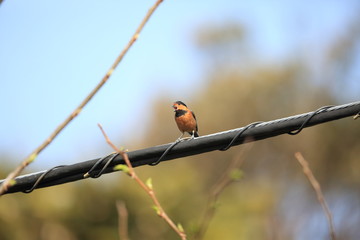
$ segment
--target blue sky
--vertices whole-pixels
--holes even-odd
[[[101,123],[112,138],[130,148],[125,144],[129,134],[135,137],[141,137],[150,118],[147,114],[150,102],[161,96],[184,100],[191,99],[203,82],[206,68],[206,60],[194,44],[194,37],[200,26],[230,22],[239,22],[247,27],[254,49],[254,55],[266,62],[276,62],[291,56],[293,52],[309,49],[317,49],[321,51],[323,41],[332,39],[346,30],[342,28],[358,13],[359,5],[356,1],[288,1],[282,0],[258,1],[240,1],[236,0],[214,1],[175,1],[165,0],[147,24],[139,39],[125,57],[109,81],[82,112],[39,157],[33,167],[40,168],[82,161],[99,157],[111,151],[106,145],[96,124]],[[15,1],[5,0],[0,6],[0,107],[2,115],[0,122],[0,153],[13,157],[16,165],[45,139],[71,112],[101,79],[125,45],[147,11],[154,1],[46,1],[42,0],[28,1]],[[178,134],[175,128],[174,137]]]

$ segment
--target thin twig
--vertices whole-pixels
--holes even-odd
[[[360,117],[360,112],[356,114],[353,118],[355,120]]]
[[[127,168],[126,173],[138,183],[145,191],[150,197],[155,205],[155,209],[158,215],[165,220],[172,229],[179,235],[182,240],[186,240],[186,235],[184,231],[181,226],[176,226],[174,223],[168,216],[162,207],[156,196],[151,184],[145,184],[137,175],[134,170],[126,152],[121,150],[114,145],[108,137],[107,135],[100,124],[98,124],[99,127],[103,134],[106,141],[113,149],[115,151],[122,156],[126,164],[128,169]]]
[[[122,201],[117,201],[116,204],[116,206],[118,214],[118,231],[120,240],[129,240],[128,233],[128,212],[124,202]]]
[[[0,188],[0,196],[8,190],[8,188],[15,184],[16,184],[14,180],[28,165],[32,163],[41,152],[55,139],[58,135],[82,110],[107,81],[130,48],[133,44],[138,38],[143,28],[153,13],[157,8],[163,0],[157,0],[155,4],[151,7],[146,15],[138,27],[128,43],[116,59],[111,67],[102,79],[97,85],[86,97],[74,111],[57,127],[43,143],[39,146],[26,158],[10,173],[4,181]]]
[[[244,148],[235,156],[233,158],[226,170],[213,186],[208,198],[204,214],[197,230],[194,235],[194,240],[199,240],[203,238],[208,228],[210,223],[214,216],[217,208],[217,201],[220,195],[225,189],[227,186],[241,178],[242,173],[240,169],[244,161],[244,154],[253,144],[249,144]],[[245,140],[249,142],[249,139]]]
[[[316,193],[318,200],[322,207],[328,222],[331,239],[334,240],[336,239],[332,215],[329,209],[324,197],[319,183],[314,176],[310,168],[308,163],[300,152],[295,152],[295,157],[303,168],[303,171],[306,176],[310,182]]]

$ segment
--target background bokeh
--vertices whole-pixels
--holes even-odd
[[[270,120],[310,111],[324,105],[334,105],[360,100],[360,2],[355,0],[339,1],[237,1],[202,1],[164,1],[146,26],[140,37],[108,82],[83,111],[53,142],[26,171],[31,172],[62,164],[68,164],[100,157],[110,152],[96,124],[101,123],[115,143],[132,150],[170,142],[180,136],[172,117],[171,103],[176,100],[182,100],[195,111],[199,124],[199,134],[203,135],[246,125],[252,122]],[[3,1],[0,5],[0,167],[1,179],[47,137],[54,128],[72,111],[103,76],[129,39],[152,3],[140,1],[54,1]],[[257,142],[244,153],[243,178],[226,189],[219,199],[217,210],[204,239],[328,239],[328,225],[315,195],[294,156],[295,151],[301,151],[309,163],[321,185],[334,218],[338,239],[359,239],[360,209],[360,157],[359,122],[348,118],[307,129],[297,136],[282,136]],[[19,194],[7,195],[0,198],[0,239],[118,239],[116,200],[124,201],[129,211],[129,234],[131,239],[179,239],[151,208],[151,202],[135,183],[122,174],[112,174],[95,180],[88,180],[35,191],[29,195]],[[212,187],[229,163],[245,147],[239,146],[224,152],[214,152],[163,163],[156,167],[143,167],[136,169],[143,179],[151,177],[160,200],[175,222],[181,222],[190,237],[196,232]]]

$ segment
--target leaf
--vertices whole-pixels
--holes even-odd
[[[145,183],[148,188],[152,190],[153,188],[152,182],[152,178],[148,178],[146,181],[146,183]]]
[[[218,201],[213,202],[212,205],[211,203],[209,207],[215,209],[219,208],[221,205],[222,204]]]
[[[125,173],[129,174],[130,172],[129,168],[127,168],[129,167],[123,164],[119,164],[117,165],[112,169],[115,171],[123,171]]]
[[[16,184],[16,180],[12,179],[11,179],[9,183],[11,185],[9,186],[14,186]]]
[[[27,162],[29,164],[33,162],[37,157],[37,155],[38,154],[34,153],[32,154],[28,157]]]
[[[230,172],[229,176],[231,179],[232,180],[237,181],[235,180],[240,180],[244,175],[243,171],[239,169],[234,169]]]
[[[184,229],[182,225],[179,223],[178,222],[177,227],[179,231],[184,233]]]
[[[158,206],[153,205],[152,207],[156,212],[157,215],[160,215],[161,213],[161,212]]]

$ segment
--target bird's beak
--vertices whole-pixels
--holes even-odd
[[[175,105],[172,106],[174,109],[175,112],[177,109],[177,107]]]

